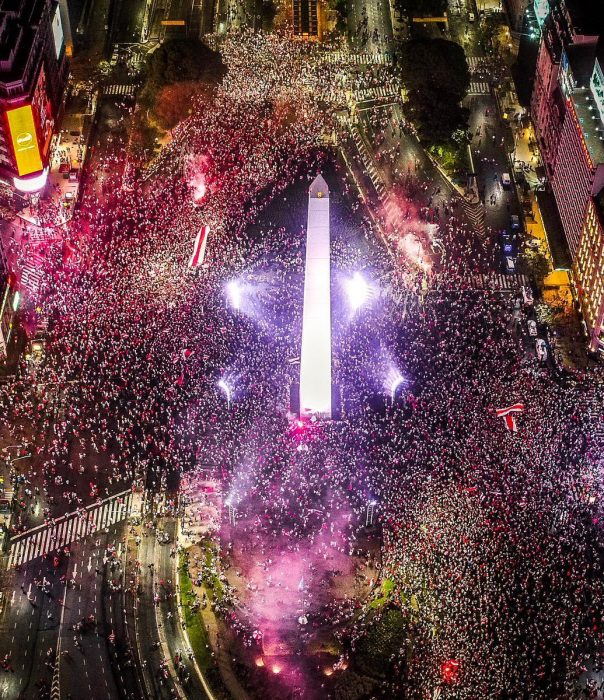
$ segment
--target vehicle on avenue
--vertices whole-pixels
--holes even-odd
[[[503,264],[503,270],[505,274],[516,274],[517,269],[515,259],[509,255],[504,257]]]
[[[534,300],[532,291],[529,286],[524,285],[521,289],[522,299],[524,306],[533,306]]]
[[[548,354],[547,346],[546,341],[538,337],[535,343],[535,349],[536,355],[539,361],[543,363],[547,362]]]

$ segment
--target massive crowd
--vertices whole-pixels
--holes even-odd
[[[305,47],[278,35],[246,34],[227,40],[222,53],[229,72],[214,98],[199,102],[165,149],[152,176],[120,189],[86,198],[65,239],[47,245],[47,281],[37,305],[51,319],[47,358],[32,386],[25,377],[15,386],[3,388],[2,403],[9,422],[38,421],[42,429],[33,443],[46,482],[81,468],[87,479],[109,490],[113,479],[159,489],[167,476],[204,463],[225,480],[225,492],[266,542],[287,534],[289,551],[310,553],[345,503],[350,515],[341,548],[352,551],[369,502],[374,500],[383,530],[382,578],[393,581],[391,600],[409,615],[409,631],[382,691],[389,697],[427,697],[444,684],[455,683],[455,698],[577,698],[577,678],[600,669],[602,644],[601,442],[595,429],[602,417],[602,395],[594,373],[563,389],[524,350],[509,326],[510,296],[462,288],[465,273],[488,264],[488,244],[476,241],[451,202],[439,213],[440,237],[447,250],[438,272],[452,281],[450,289],[418,297],[405,286],[414,263],[398,256],[396,269],[367,218],[362,218],[344,177],[320,143],[334,127],[324,106],[327,63],[308,61]],[[296,378],[301,326],[306,186],[319,170],[331,172],[334,300],[333,368],[343,396],[343,419],[334,423],[297,425],[289,415],[289,386]],[[354,313],[347,310],[341,281],[361,268],[371,287],[366,304]],[[414,214],[413,194],[427,191],[418,178],[402,173],[400,197],[418,231],[427,224]],[[202,223],[210,226],[206,264],[196,271],[186,269],[195,235]],[[521,399],[527,406],[513,435],[495,417],[494,410]],[[205,196],[194,204],[183,161],[190,155],[202,170]],[[342,643],[350,653],[375,613],[351,619]],[[52,427],[47,408],[58,386],[62,408]],[[236,309],[229,301],[228,285],[235,280],[241,293]],[[442,664],[455,659],[459,673],[443,679]],[[392,376],[402,378],[392,400]],[[230,386],[228,401],[217,382]]]

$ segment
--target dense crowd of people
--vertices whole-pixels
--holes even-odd
[[[601,442],[597,437],[603,398],[596,371],[562,388],[524,350],[509,328],[511,298],[498,293],[463,288],[464,276],[489,265],[489,244],[475,239],[453,200],[442,203],[436,221],[447,256],[434,256],[438,274],[452,281],[448,288],[419,297],[412,281],[427,274],[397,251],[395,266],[321,139],[335,127],[326,108],[332,63],[308,60],[308,48],[283,36],[246,33],[226,40],[221,52],[229,73],[212,98],[201,98],[164,150],[151,177],[135,179],[128,187],[86,197],[65,238],[50,243],[45,251],[47,281],[37,305],[50,320],[47,356],[32,385],[25,376],[15,385],[2,388],[3,411],[16,426],[26,420],[43,428],[32,442],[45,482],[81,469],[89,483],[109,492],[113,481],[158,489],[172,476],[204,463],[223,479],[225,492],[262,539],[287,536],[292,550],[310,552],[345,503],[350,515],[342,550],[352,552],[370,500],[375,502],[383,533],[382,578],[393,582],[390,600],[409,616],[409,631],[382,691],[390,697],[427,697],[450,682],[456,698],[575,698],[579,676],[601,670],[602,630]],[[333,380],[342,391],[342,420],[319,424],[291,420],[288,392],[298,370],[304,264],[305,192],[318,171],[324,171],[332,186]],[[424,237],[429,224],[417,212],[435,193],[416,174],[401,172],[398,195],[411,227]],[[341,283],[359,269],[371,288],[365,306],[349,311]],[[210,226],[205,265],[196,271],[186,268],[196,233],[203,224]],[[345,601],[349,628],[340,638],[349,653],[377,612],[352,617]],[[494,410],[520,400],[526,404],[517,435],[509,432]],[[48,410],[58,386],[62,407],[51,421]],[[202,179],[204,194],[193,202],[191,182]],[[456,674],[443,679],[442,666],[455,659]],[[229,284],[237,283],[238,303],[229,298]]]

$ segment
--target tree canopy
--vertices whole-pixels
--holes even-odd
[[[146,68],[146,83],[145,90],[155,93],[164,86],[182,82],[203,81],[209,83],[217,82],[223,75],[225,70],[218,53],[214,51],[198,39],[176,38],[163,42],[148,58]]]
[[[468,111],[459,105],[467,93],[470,82],[470,76],[464,52],[458,44],[444,39],[416,38],[402,44],[399,59],[399,65],[403,84],[407,92],[408,99],[406,111],[417,129],[421,140],[426,143],[433,144],[448,142],[455,131],[467,129]]]

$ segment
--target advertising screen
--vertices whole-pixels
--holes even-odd
[[[39,143],[43,158],[46,158],[49,148],[53,133],[54,122],[52,116],[51,104],[47,92],[47,88],[44,67],[42,66],[34,92],[32,102],[32,109],[36,123],[39,127],[40,135]]]
[[[60,59],[62,48],[63,48],[64,38],[59,6],[57,5],[53,19],[52,26],[53,35],[54,41],[55,51],[57,59]]]
[[[7,111],[8,124],[19,176],[27,175],[42,170],[43,166],[39,149],[31,104]]]

